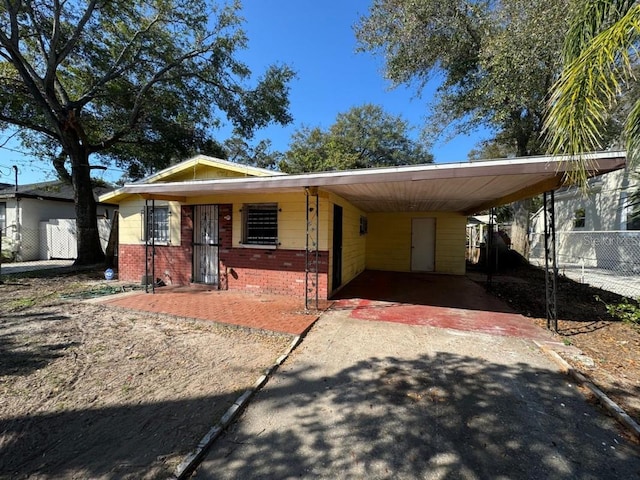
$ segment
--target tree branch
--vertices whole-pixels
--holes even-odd
[[[62,48],[59,54],[56,55],[56,66],[60,64],[67,57],[79,40],[86,24],[90,19],[96,7],[97,0],[91,0],[88,4],[84,13],[77,25],[72,35],[67,42]]]
[[[40,125],[17,119],[13,117],[10,117],[0,113],[0,122],[3,122],[40,132],[50,137],[58,139],[59,137],[57,133]]]
[[[193,58],[207,51],[207,49],[197,49],[186,53],[156,72],[149,80],[146,84],[141,87],[138,93],[129,117],[129,122],[122,128],[108,139],[103,140],[98,144],[87,145],[89,153],[93,153],[107,149],[117,143],[123,137],[132,131],[140,117],[143,101],[146,95],[153,86],[163,80],[166,74],[179,66],[188,59]]]
[[[132,62],[129,62],[123,65],[125,56],[132,48],[136,41],[145,33],[149,32],[153,26],[159,22],[160,17],[156,16],[145,29],[136,31],[130,40],[123,48],[108,72],[92,87],[75,102],[74,105],[83,106],[93,99],[94,97],[102,87],[110,81],[116,78],[139,58],[137,54],[132,56]]]

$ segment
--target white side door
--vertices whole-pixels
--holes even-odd
[[[435,218],[412,218],[412,231],[411,270],[421,272],[433,272],[435,269],[435,231],[436,225]]]

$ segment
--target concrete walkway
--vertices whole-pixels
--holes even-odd
[[[5,275],[17,273],[21,273],[31,271],[45,270],[73,266],[74,260],[41,260],[22,262],[2,263],[0,267],[0,274]]]
[[[216,442],[193,476],[198,479],[370,478],[375,479],[577,479],[638,478],[640,470],[640,449],[624,439],[614,421],[586,401],[578,389],[529,339],[511,335],[498,335],[354,318],[347,308],[325,312],[298,348],[254,398],[240,419]]]

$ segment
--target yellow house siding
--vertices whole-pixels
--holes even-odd
[[[143,214],[145,207],[145,201],[141,199],[137,199],[132,201],[120,204],[119,209],[119,242],[122,244],[144,244],[144,225]],[[181,241],[181,230],[180,226],[181,212],[181,205],[177,202],[169,202],[155,200],[155,207],[161,207],[168,206],[170,214],[170,228],[169,237],[171,245],[180,245]],[[147,204],[151,207],[151,201]]]
[[[223,168],[217,168],[205,165],[199,164],[191,168],[171,175],[167,180],[171,182],[191,181],[198,180],[207,180],[221,178],[230,178],[255,176],[240,172],[228,170]],[[162,180],[158,180],[159,184]]]
[[[305,195],[302,191],[298,193],[225,195],[190,198],[190,204],[233,204],[233,216],[232,239],[233,247],[242,247],[242,209],[244,204],[261,203],[276,203],[278,207],[278,248],[304,250],[306,245],[306,200]],[[320,198],[320,217],[319,250],[328,250],[328,245],[326,232],[327,200]]]
[[[442,215],[436,219],[436,271],[441,273],[464,274],[466,270],[465,259],[466,225],[467,216],[461,215]]]
[[[369,231],[367,236],[366,255],[366,268],[376,270],[396,271],[407,272],[411,271],[411,244],[412,218],[432,217],[436,219],[435,260],[435,271],[439,273],[465,274],[465,261],[464,257],[466,216],[460,214],[437,212],[412,212],[410,213],[372,213],[368,215]]]
[[[360,235],[360,217],[365,214],[344,199],[336,195],[329,195],[328,202],[331,206],[326,217],[328,227],[327,231],[328,235],[327,241],[330,242],[331,247],[329,257],[329,279],[331,283],[333,271],[333,204],[343,207],[342,272],[342,284],[348,283],[365,269],[366,251],[366,235]],[[340,285],[330,285],[330,290],[335,290]]]

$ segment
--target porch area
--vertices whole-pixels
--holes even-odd
[[[303,299],[292,296],[256,294],[252,292],[215,290],[202,287],[161,287],[152,295],[143,293],[109,299],[102,303],[127,309],[168,314],[207,321],[212,321],[237,327],[253,328],[288,334],[302,335],[307,332],[326,308],[348,310],[351,318],[367,321],[379,321],[436,327],[498,335],[547,340],[548,334],[485,290],[482,285],[465,276],[377,271],[365,271],[334,296],[331,301],[320,301],[319,310],[305,311]]]

